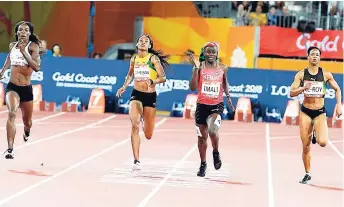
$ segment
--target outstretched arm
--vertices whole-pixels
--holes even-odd
[[[191,80],[189,86],[192,91],[195,91],[197,89],[199,77],[200,62],[191,54],[190,56],[194,64],[194,67],[193,67]]]
[[[157,84],[162,83],[166,81],[166,76],[163,68],[160,61],[159,56],[158,58],[155,54],[152,58],[152,62],[154,66],[156,69],[158,75],[157,79],[153,80],[151,80],[151,84]]]
[[[125,89],[126,89],[131,82],[133,78],[134,70],[134,58],[136,57],[132,57],[130,60],[130,63],[129,70],[125,79],[124,83],[122,87]]]

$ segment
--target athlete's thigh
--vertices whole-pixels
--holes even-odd
[[[317,117],[314,120],[314,129],[316,134],[316,138],[318,143],[326,143],[328,138],[328,128],[327,124],[326,115],[324,112],[323,114],[321,114]]]
[[[152,136],[153,130],[154,130],[155,122],[156,112],[156,108],[150,107],[144,107],[143,113],[144,125],[144,130],[146,134]]]
[[[143,107],[141,102],[136,100],[132,100],[131,102],[130,100],[129,109],[129,114],[131,122],[134,123],[138,124],[140,121],[143,111]]]
[[[208,133],[207,118],[209,113],[208,110],[209,110],[208,107],[202,104],[197,104],[196,108],[195,115],[196,131],[198,138],[202,138],[205,139],[208,137]]]
[[[33,109],[33,101],[29,101],[27,102],[22,102],[20,103],[20,107],[22,112],[22,116],[24,121],[30,121],[32,119]]]
[[[306,114],[302,112],[300,112],[299,121],[299,127],[301,139],[304,146],[306,146],[310,145],[310,134],[312,133],[313,127],[311,118]]]
[[[20,104],[20,98],[17,92],[13,91],[10,91],[6,93],[6,105],[8,109],[8,111],[13,112],[15,112],[18,108]]]

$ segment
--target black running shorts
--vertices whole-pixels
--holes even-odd
[[[32,85],[22,86],[18,86],[14,84],[11,82],[9,82],[5,90],[5,94],[6,94],[11,91],[12,91],[16,92],[19,96],[20,98],[20,102],[26,102],[33,101],[33,90]]]
[[[323,107],[319,109],[314,110],[306,108],[303,104],[301,107],[301,111],[307,115],[313,120],[320,115],[324,113],[325,113],[325,107]]]
[[[197,103],[196,111],[195,112],[195,116],[196,124],[205,125],[207,124],[207,119],[211,114],[215,113],[220,115],[220,117],[223,113],[224,107],[224,103],[222,102],[216,105],[209,105]]]
[[[133,89],[130,99],[130,101],[135,100],[140,101],[142,103],[143,107],[149,107],[156,108],[157,95],[156,92],[142,92],[135,89]]]

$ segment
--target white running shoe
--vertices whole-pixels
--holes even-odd
[[[140,171],[141,169],[140,162],[137,162],[133,164],[132,170],[135,171]]]

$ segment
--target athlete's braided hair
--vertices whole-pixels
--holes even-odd
[[[28,25],[30,32],[29,41],[34,42],[38,45],[40,45],[41,41],[39,39],[35,33],[34,35],[34,26],[31,22],[25,21],[21,21],[17,23],[15,27],[15,37],[16,41],[18,41],[18,37],[17,33],[19,29],[19,26],[24,24]]]
[[[140,36],[137,41],[138,43],[138,41],[142,36],[146,36],[149,39],[151,47],[149,49],[148,47],[148,52],[153,54],[157,56],[159,59],[163,68],[166,69],[169,67],[169,63],[167,61],[170,57],[170,55],[164,55],[164,52],[161,50],[156,50],[152,48],[154,48],[153,45],[153,41],[149,35],[147,34],[143,34],[145,35]]]

